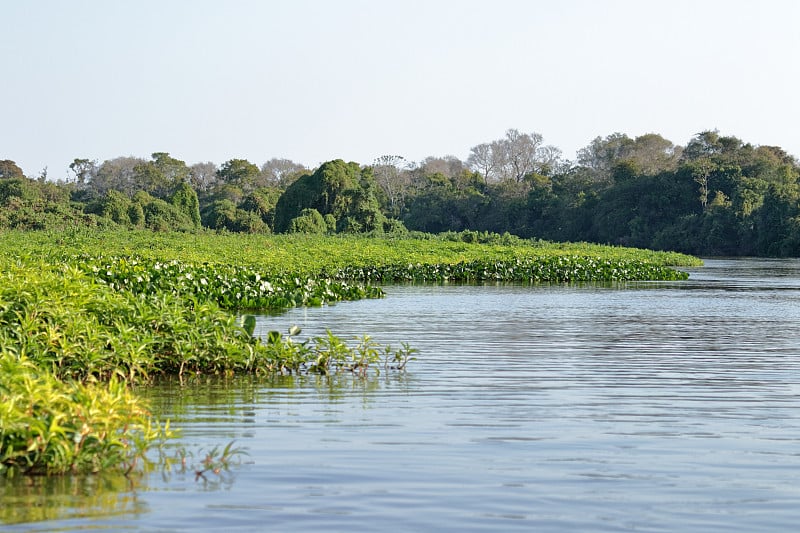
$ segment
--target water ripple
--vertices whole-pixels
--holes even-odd
[[[297,309],[278,317],[261,317],[258,332],[298,325],[308,337],[323,334],[326,328],[346,337],[368,333],[380,343],[410,342],[422,351],[405,375],[382,375],[369,381],[294,376],[267,380],[200,381],[184,387],[169,382],[153,390],[155,404],[184,429],[184,445],[219,446],[221,439],[236,439],[251,454],[228,485],[213,487],[153,480],[139,496],[148,503],[148,512],[129,522],[114,520],[118,529],[180,530],[373,531],[514,531],[793,531],[800,520],[800,371],[800,263],[788,261],[715,261],[693,271],[689,282],[619,284],[612,286],[388,286],[386,300],[345,303],[322,309]],[[49,524],[68,530],[74,523]]]

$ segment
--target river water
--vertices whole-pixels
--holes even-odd
[[[63,480],[3,493],[3,506],[23,507],[0,515],[9,530],[65,530],[89,528],[146,531],[229,529],[261,531],[795,531],[800,515],[800,260],[706,260],[706,267],[690,269],[690,281],[593,285],[389,286],[386,299],[345,303],[318,309],[297,309],[277,317],[259,317],[257,334],[300,325],[303,337],[323,334],[326,328],[348,339],[367,333],[384,345],[407,341],[421,351],[405,373],[389,372],[372,379],[297,377],[169,382],[148,390],[160,412],[184,431],[180,442],[199,458],[207,451],[234,441],[248,452],[230,471],[197,480],[191,471],[153,474],[131,485],[114,479]]]

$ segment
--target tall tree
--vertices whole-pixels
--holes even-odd
[[[392,155],[383,155],[374,161],[372,167],[375,179],[384,197],[386,198],[387,210],[392,217],[398,217],[402,211],[411,183],[411,178],[408,168],[409,164],[402,156]]]
[[[111,190],[115,190],[131,196],[141,188],[136,178],[137,174],[136,167],[147,162],[143,159],[134,157],[119,157],[114,159],[104,161],[97,170],[96,174],[92,177],[87,187],[100,196],[104,196],[107,191]]]
[[[476,228],[479,221],[479,214],[485,202],[485,197],[474,185],[484,186],[483,181],[479,174],[470,172],[465,169],[459,175],[451,177],[439,172],[420,174],[416,179],[416,189],[413,196],[409,197],[403,217],[404,222],[409,229],[436,233],[446,231],[458,231]],[[474,178],[471,182],[469,176]]]
[[[96,175],[98,169],[96,160],[92,160],[84,158],[75,158],[72,163],[68,166],[75,176],[76,182],[79,188],[84,188]]]
[[[721,136],[717,130],[705,131],[697,134],[692,138],[683,151],[682,156],[682,161],[691,161],[702,157],[723,156],[730,156],[738,152],[744,145],[740,139],[732,136]]]
[[[189,167],[188,177],[188,181],[196,191],[205,192],[210,190],[218,182],[217,172],[218,170],[216,165],[212,162],[204,162],[202,163],[196,163]]]
[[[242,199],[238,207],[245,211],[253,213],[259,217],[271,230],[274,226],[275,208],[281,194],[280,189],[273,187],[268,188],[261,188],[249,194]]]
[[[258,180],[260,173],[258,166],[245,159],[232,159],[222,164],[217,173],[219,179],[223,182],[237,186],[245,193],[253,192],[258,186]]]
[[[589,170],[595,181],[603,183],[610,181],[614,165],[620,160],[625,158],[634,144],[633,140],[624,133],[614,133],[605,137],[597,137],[588,145],[577,152],[577,163]]]
[[[189,170],[184,161],[173,158],[167,152],[157,152],[152,154],[152,160],[140,164],[135,167],[137,187],[150,193],[159,198],[166,198],[177,185],[187,180],[189,175]]]
[[[10,160],[0,160],[0,179],[25,178],[24,174],[22,170],[14,161]]]
[[[509,129],[506,133],[506,137],[502,145],[505,153],[503,158],[506,165],[506,175],[510,177],[515,181],[522,182],[526,175],[530,174],[537,170],[537,152],[543,141],[542,135],[537,133],[531,134],[524,134],[515,129]]]
[[[649,175],[654,175],[660,172],[675,169],[678,161],[682,152],[681,148],[676,146],[670,141],[655,133],[648,133],[635,138],[634,142],[625,157],[633,161],[644,174]]]
[[[713,173],[716,169],[716,166],[710,157],[700,157],[690,162],[687,166],[690,169],[693,180],[699,185],[699,200],[704,211],[707,209],[710,190],[710,180]]]
[[[521,183],[534,174],[550,175],[561,166],[561,151],[556,147],[543,144],[543,136],[538,133],[523,133],[516,129],[508,129],[504,138],[488,143],[482,143],[472,148],[467,161],[469,168],[483,176],[485,182],[509,180]]]
[[[467,167],[461,160],[454,156],[449,155],[441,157],[430,156],[426,158],[415,167],[414,171],[417,176],[422,176],[434,174],[440,174],[450,178],[457,176],[463,172]]]
[[[337,230],[347,232],[382,230],[386,218],[381,212],[375,193],[375,181],[371,167],[362,168],[355,162],[346,163],[342,160],[335,160],[324,163],[312,174],[304,175],[289,186],[279,199],[275,208],[275,231],[280,233],[289,231],[293,219],[299,216],[304,209],[314,209],[324,216],[330,215],[335,219]]]
[[[471,148],[467,161],[468,166],[473,170],[479,173],[483,178],[484,183],[489,183],[490,178],[494,178],[501,166],[501,162],[495,153],[494,146],[495,143],[482,143]]]
[[[263,184],[285,188],[302,175],[308,172],[308,169],[303,165],[295,162],[289,159],[273,158],[263,164],[261,168],[262,180]]]
[[[636,175],[654,175],[660,172],[675,169],[681,154],[681,148],[676,146],[670,141],[657,134],[649,133],[632,139],[625,134],[619,133],[614,133],[605,137],[597,137],[587,146],[578,151],[577,160],[579,165],[589,170],[594,179],[600,183],[609,183],[613,177],[623,175],[630,175],[630,169],[636,169]],[[623,169],[627,171],[621,173]]]

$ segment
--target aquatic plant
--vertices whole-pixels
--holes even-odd
[[[78,268],[67,266],[57,267],[41,264],[34,266],[11,266],[0,275],[0,351],[18,359],[25,358],[62,379],[91,380],[121,379],[129,383],[144,382],[155,375],[196,373],[215,374],[291,372],[305,370],[318,356],[319,348],[291,341],[292,331],[286,338],[275,332],[270,333],[265,342],[252,336],[252,320],[241,320],[212,301],[203,301],[193,295],[181,295],[162,291],[149,294],[139,294],[98,281]],[[362,349],[360,345],[346,350],[355,353]]]
[[[265,280],[277,276],[319,277],[320,273],[354,266],[358,267],[411,264],[455,264],[473,261],[508,261],[564,256],[597,257],[604,259],[642,261],[661,266],[698,266],[703,263],[698,258],[676,253],[582,243],[558,243],[485,236],[467,243],[450,235],[411,234],[407,237],[393,236],[370,237],[351,235],[322,236],[308,235],[261,235],[200,233],[191,235],[137,231],[99,231],[91,232],[74,230],[62,232],[32,232],[8,231],[0,233],[0,257],[5,256],[14,261],[31,257],[46,259],[51,262],[71,262],[71,258],[84,254],[93,257],[138,257],[144,260],[165,262],[176,260],[182,263],[223,268],[227,265],[254,267]]]
[[[465,282],[508,281],[534,283],[541,282],[593,282],[651,280],[667,281],[688,279],[688,273],[644,260],[622,259],[608,259],[598,256],[565,255],[548,257],[516,258],[505,260],[476,260],[451,264],[443,263],[429,264],[411,263],[347,267],[323,274],[333,278],[356,280],[375,283],[460,281]]]
[[[168,424],[162,425],[152,417],[144,401],[136,397],[122,381],[113,378],[105,383],[81,383],[73,381],[64,382],[38,367],[25,357],[18,358],[5,351],[0,355],[0,473],[6,476],[44,474],[75,474],[114,470],[129,475],[145,462],[148,450],[172,435]]]
[[[379,288],[323,277],[314,277],[297,274],[270,274],[254,267],[241,265],[195,264],[176,260],[162,261],[136,257],[112,257],[83,255],[69,260],[79,268],[115,289],[150,295],[165,293],[189,297],[198,302],[212,301],[226,309],[244,310],[253,309],[276,309],[303,306],[318,306],[339,301],[384,297],[384,292]]]
[[[404,370],[406,365],[418,351],[404,342],[398,351],[388,345],[382,347],[367,335],[357,338],[355,345],[348,345],[346,341],[327,330],[325,336],[318,336],[298,342],[293,338],[301,333],[301,329],[294,325],[285,336],[277,331],[270,331],[267,336],[266,346],[280,355],[275,359],[282,361],[282,365],[278,370],[282,373],[309,373],[327,375],[343,372],[348,372],[365,378],[370,368],[379,373],[378,363],[383,361],[385,370]]]
[[[261,374],[323,372],[322,366],[316,366],[324,347],[290,340],[300,330],[292,329],[286,337],[272,331],[265,342],[253,336],[254,319],[242,319],[212,303],[169,293],[141,294],[115,289],[74,267],[40,264],[10,265],[0,275],[0,475],[84,473],[115,469],[127,474],[144,466],[148,449],[170,436],[169,428],[158,423],[129,386],[162,374]],[[366,340],[352,347],[330,335],[341,351],[323,371],[346,370],[363,376],[374,362],[378,347]],[[401,361],[403,355],[387,348],[387,355]],[[229,457],[228,450],[219,457]]]
[[[184,473],[191,470],[194,474],[196,482],[202,479],[207,484],[209,480],[206,474],[213,474],[217,476],[221,476],[230,471],[231,467],[239,464],[243,455],[247,455],[247,453],[243,448],[235,446],[235,441],[231,441],[224,447],[215,446],[209,450],[200,450],[197,457],[190,451],[183,447],[178,450],[176,456],[179,461],[179,472]]]

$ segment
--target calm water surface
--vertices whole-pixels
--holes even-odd
[[[166,383],[149,391],[159,409],[183,430],[183,445],[205,449],[234,440],[250,454],[227,475],[197,482],[192,474],[153,475],[130,487],[116,480],[60,481],[56,486],[6,490],[2,506],[25,505],[48,510],[41,515],[4,512],[4,517],[10,530],[66,530],[84,528],[155,531],[185,530],[362,531],[509,531],[766,531],[797,530],[800,510],[800,261],[710,260],[686,282],[569,286],[392,286],[385,300],[353,302],[321,309],[298,309],[279,317],[260,317],[258,333],[301,325],[304,337],[330,329],[345,338],[368,333],[382,344],[409,341],[422,352],[404,375],[390,374],[364,382],[343,377],[332,380],[317,377]]]

